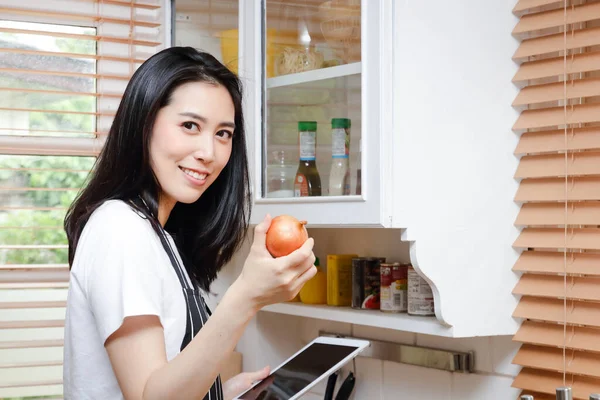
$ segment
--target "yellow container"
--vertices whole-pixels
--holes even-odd
[[[331,306],[351,306],[352,300],[352,259],[359,256],[356,254],[333,254],[327,256],[327,304]]]
[[[327,275],[321,268],[319,265],[319,260],[317,257],[315,264],[317,268],[317,273],[315,276],[305,283],[299,293],[301,302],[305,304],[326,304],[327,300]]]
[[[222,31],[220,34],[221,48],[223,64],[236,74],[238,74],[238,63],[239,55],[238,51],[239,37],[239,33],[238,29],[232,29],[230,30]],[[266,42],[267,50],[267,54],[266,67],[267,77],[274,77],[275,53],[274,44],[276,37],[276,29],[267,29],[267,38]]]

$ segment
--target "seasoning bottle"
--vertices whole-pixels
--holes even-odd
[[[299,153],[299,164],[295,178],[294,193],[294,197],[317,196],[321,196],[321,182],[319,173],[316,164],[316,141],[317,121],[301,121],[298,123]]]
[[[350,195],[350,180],[351,182],[349,161],[350,135],[351,120],[346,118],[334,118],[331,120],[332,132],[332,160],[329,179],[329,196]]]
[[[534,396],[530,395],[521,395],[520,398],[520,400],[534,400]]]

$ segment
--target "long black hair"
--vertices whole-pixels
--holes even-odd
[[[91,172],[89,182],[80,193],[67,212],[64,223],[69,245],[69,265],[72,265],[79,238],[92,213],[107,200],[118,199],[131,203],[150,220],[155,231],[160,234],[161,227],[158,221],[158,201],[161,191],[160,185],[152,170],[149,149],[151,134],[159,110],[169,104],[174,90],[185,83],[194,82],[206,82],[222,86],[227,89],[233,101],[235,112],[235,128],[230,159],[218,177],[196,202],[189,204],[177,203],[170,214],[164,229],[173,236],[190,277],[203,289],[208,290],[222,266],[228,262],[242,242],[248,228],[250,213],[250,189],[242,104],[242,87],[239,78],[211,55],[188,47],[171,47],[157,53],[144,62],[133,75],[126,88],[105,143]]]

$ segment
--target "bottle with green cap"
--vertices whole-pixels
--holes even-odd
[[[298,124],[299,146],[299,164],[294,183],[294,197],[315,196],[321,196],[321,179],[316,164],[316,143],[317,121],[300,121]]]
[[[329,178],[329,195],[350,195],[350,182],[351,182],[349,161],[350,143],[350,134],[351,120],[347,118],[334,118],[331,120],[332,132],[332,160]]]

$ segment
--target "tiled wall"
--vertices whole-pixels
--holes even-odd
[[[300,319],[300,333],[303,344],[318,335],[319,330],[330,331],[374,339],[452,350],[475,352],[475,373],[470,374],[454,373],[367,358],[357,358],[355,365],[348,365],[345,369],[345,373],[338,377],[338,385],[348,371],[355,367],[356,387],[352,398],[358,400],[390,400],[394,399],[427,400],[433,399],[456,400],[496,400],[517,399],[519,391],[511,387],[512,381],[519,368],[510,363],[517,349],[509,336],[453,339],[354,325],[307,319]],[[303,398],[309,400],[323,400],[325,385],[321,384]],[[282,316],[271,315],[267,319],[280,318]],[[282,321],[286,325],[290,326],[288,322]]]

